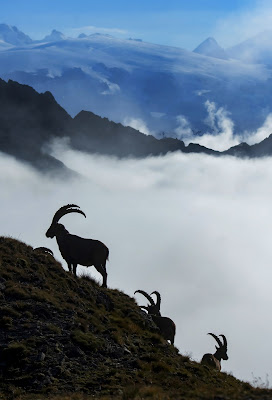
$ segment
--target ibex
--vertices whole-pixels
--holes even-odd
[[[147,298],[150,303],[150,305],[146,306],[139,306],[142,308],[146,310],[151,317],[153,321],[159,329],[161,334],[162,335],[164,339],[168,340],[173,344],[174,344],[174,340],[176,329],[175,323],[169,318],[167,317],[162,317],[160,311],[161,297],[159,292],[155,291],[150,294],[155,294],[157,297],[157,302],[155,303],[151,296],[146,293],[146,292],[141,290],[137,290],[133,294],[139,293],[143,295]]]
[[[80,213],[86,218],[85,213],[78,208],[80,207],[71,203],[60,208],[54,215],[51,225],[46,233],[46,237],[52,238],[56,237],[60,253],[67,263],[69,271],[74,273],[75,276],[76,274],[77,265],[90,266],[94,266],[98,272],[103,276],[103,287],[107,287],[107,282],[106,261],[108,260],[109,252],[108,248],[101,241],[90,239],[85,239],[69,233],[62,224],[58,223],[61,217],[69,213]]]
[[[207,333],[210,335],[216,340],[219,346],[219,347],[215,346],[217,351],[213,354],[208,353],[203,355],[201,362],[201,363],[210,367],[215,368],[220,371],[221,369],[221,359],[226,360],[228,360],[227,349],[227,341],[225,336],[221,334],[221,336],[223,340],[223,344],[220,340],[216,335],[212,333]]]

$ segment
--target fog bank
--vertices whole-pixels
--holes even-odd
[[[271,236],[272,160],[268,159],[244,161],[230,157],[216,158],[202,155],[177,153],[140,160],[129,159],[125,160],[83,154],[58,145],[53,153],[69,167],[80,173],[82,177],[69,181],[53,180],[42,176],[32,169],[0,153],[1,187],[0,234],[14,237],[33,246],[46,246],[53,250],[56,258],[66,267],[60,255],[55,240],[46,239],[45,233],[51,222],[53,214],[60,206],[70,203],[78,204],[87,216],[87,220],[77,214],[66,215],[61,221],[70,232],[103,241],[110,248],[110,261],[108,265],[108,287],[121,289],[133,297],[134,290],[141,289],[148,291],[158,290],[162,296],[162,315],[171,317],[177,324],[176,345],[182,353],[188,353],[196,360],[200,360],[204,352],[214,352],[216,342],[206,333],[225,334],[229,343],[229,361],[222,362],[223,369],[244,380],[252,380],[252,374],[265,378],[266,372],[271,376],[271,364],[266,341],[272,334],[272,322],[269,317],[272,298],[270,283],[272,277],[270,240]],[[80,268],[101,280],[93,267],[87,268]],[[140,304],[146,304],[140,296],[136,298]]]

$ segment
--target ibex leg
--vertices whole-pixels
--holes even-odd
[[[76,274],[77,264],[73,264],[73,273],[76,277]]]
[[[103,280],[102,287],[107,287],[107,274],[106,269],[104,265],[94,265],[97,271],[102,274]]]

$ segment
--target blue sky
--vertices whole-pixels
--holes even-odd
[[[16,0],[10,1],[0,0],[1,10],[1,22],[16,26],[35,39],[39,39],[55,28],[70,36],[76,36],[82,32],[89,33],[102,32],[125,38],[129,37],[140,38],[150,42],[178,46],[191,50],[209,36],[214,36],[224,48],[247,38],[251,34],[250,26],[253,34],[262,29],[262,16],[266,16],[269,5],[268,0],[173,0],[140,0],[133,2],[122,0],[79,0],[75,1],[65,0]],[[255,19],[260,14],[259,22],[257,28]],[[255,20],[255,25],[251,22]]]

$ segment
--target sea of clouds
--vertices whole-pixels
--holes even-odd
[[[252,381],[253,375],[265,379],[266,374],[271,375],[271,363],[267,348],[272,332],[272,322],[270,315],[272,270],[271,266],[272,206],[272,160],[268,158],[257,160],[241,160],[230,157],[217,158],[201,155],[175,153],[160,157],[152,157],[141,160],[129,159],[122,160],[76,152],[59,143],[55,144],[53,154],[81,175],[70,180],[43,176],[31,168],[0,152],[0,170],[1,200],[0,219],[1,235],[14,237],[35,247],[44,246],[51,248],[66,270],[55,240],[46,239],[45,234],[55,212],[60,206],[70,203],[78,204],[86,214],[87,220],[78,214],[67,214],[61,221],[71,233],[102,240],[110,248],[110,260],[108,264],[108,284],[110,288],[118,288],[133,296],[134,290],[141,289],[150,292],[157,289],[162,295],[162,315],[171,317],[177,324],[176,345],[182,354],[188,354],[195,360],[199,361],[204,353],[215,351],[215,340],[206,333],[225,334],[229,343],[229,361],[222,362],[223,369],[242,379]],[[92,266],[87,269],[82,266],[80,270],[102,279]],[[137,300],[140,305],[146,304],[146,300],[137,294]]]

